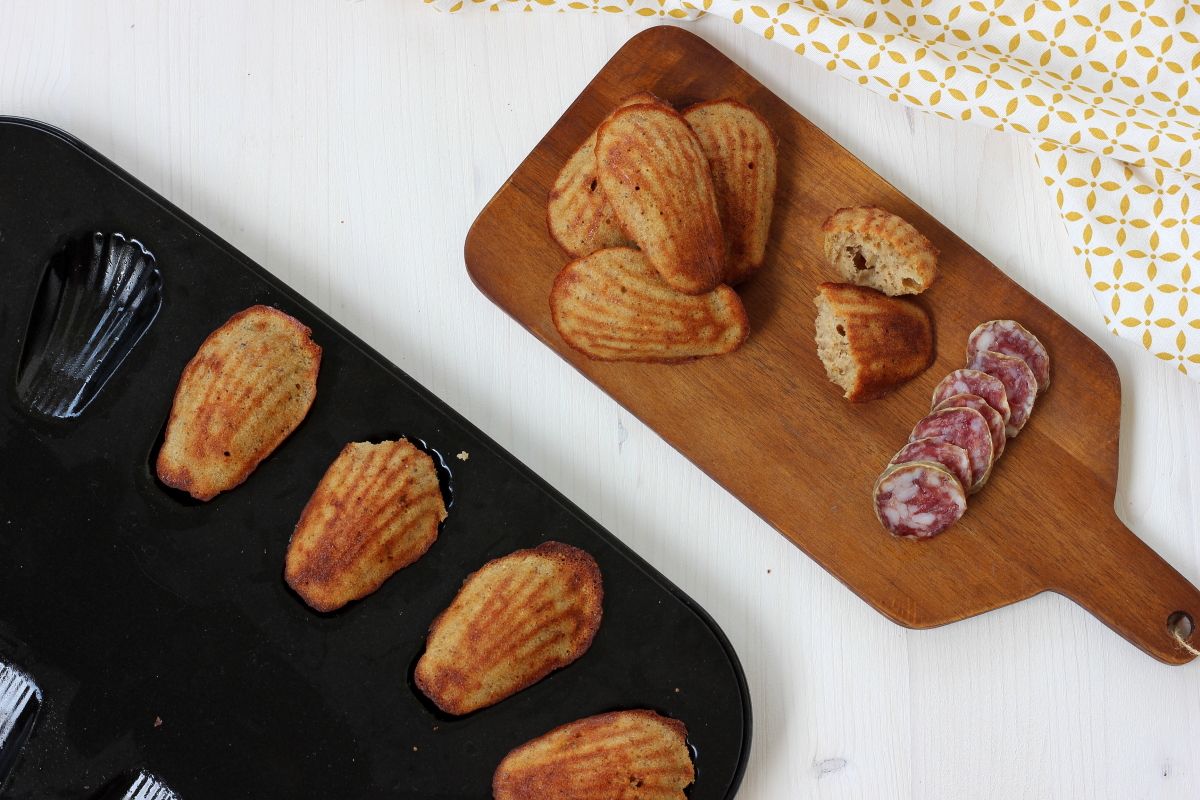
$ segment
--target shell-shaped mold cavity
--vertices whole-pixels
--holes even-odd
[[[0,660],[0,789],[1,791],[19,753],[31,731],[41,703],[42,695],[38,687],[27,675]]]
[[[31,411],[51,417],[67,419],[79,416],[114,374],[155,319],[162,301],[162,281],[154,257],[142,244],[119,233],[96,232],[75,237],[51,257],[47,265],[30,320],[17,378],[17,395],[22,404]]]

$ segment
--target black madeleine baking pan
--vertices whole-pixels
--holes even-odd
[[[649,708],[686,722],[698,772],[691,800],[718,800],[735,794],[750,746],[750,703],[743,673],[727,639],[707,614],[629,549],[451,409],[317,308],[133,178],[72,137],[40,123],[0,116],[0,445],[0,796],[11,798],[169,797],[198,798],[488,798],[493,770],[508,750],[567,721],[618,708]],[[604,574],[604,620],[590,650],[575,663],[501,703],[459,719],[441,714],[416,691],[411,676],[431,620],[449,603],[467,574],[493,558],[554,538],[593,554]],[[316,400],[306,420],[241,487],[199,504],[157,482],[152,468],[179,373],[206,335],[236,312],[257,303],[278,307],[307,324],[324,351]],[[286,544],[309,494],[344,443],[400,436],[419,442],[440,462],[450,513],[432,550],[369,597],[329,616],[312,612],[282,581]]]

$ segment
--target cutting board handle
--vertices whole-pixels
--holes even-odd
[[[1183,634],[1192,648],[1200,649],[1200,591],[1130,530],[1109,510],[1087,538],[1091,549],[1087,564],[1059,564],[1057,584],[1050,589],[1075,601],[1125,638],[1155,658],[1169,664],[1185,664],[1195,658],[1175,637],[1173,628]],[[1177,623],[1180,614],[1185,614],[1192,620],[1190,625]]]

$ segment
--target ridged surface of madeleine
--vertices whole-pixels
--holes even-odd
[[[205,501],[240,484],[304,419],[315,397],[322,349],[311,340],[311,330],[290,316],[274,308],[258,305],[238,313],[207,337],[184,370],[175,395],[163,443],[155,464],[160,481]]]
[[[739,347],[749,334],[749,324],[739,296],[726,285],[701,295],[684,294],[667,285],[639,251],[629,248],[606,248],[567,265],[557,277],[550,295],[551,315],[556,328],[567,343],[595,360],[674,362],[727,353]]]
[[[612,207],[624,233],[645,253],[647,259],[669,285],[681,292],[696,294],[712,291],[724,280],[724,248],[716,198],[708,160],[698,139],[681,115],[659,104],[639,104],[616,110],[599,128],[595,155],[599,184]]]
[[[613,210],[599,185],[595,159],[596,131],[593,131],[565,163],[550,191],[547,212],[548,229],[555,240],[570,256],[578,258],[602,248],[630,244],[617,221]],[[649,92],[639,92],[625,99],[617,108],[642,103],[663,103]]]
[[[347,444],[326,472],[303,511],[290,542],[285,561],[285,580],[312,609],[327,613],[372,593],[397,571],[413,563],[430,548],[438,536],[438,526],[447,516],[434,460],[405,439],[374,444],[363,442]]]
[[[899,216],[877,207],[838,208],[823,224],[825,257],[844,279],[853,283],[878,289],[891,296],[921,293],[936,280],[938,250],[920,231]]]
[[[735,284],[746,279],[761,266],[765,253],[772,214],[777,177],[777,152],[775,136],[763,118],[751,108],[735,100],[726,99],[697,104],[684,111],[683,115],[696,134],[708,158],[715,190],[725,246],[724,283]]]
[[[846,390],[846,398],[852,402],[863,402],[881,397],[926,369],[933,359],[932,327],[928,315],[921,307],[909,301],[889,297],[873,289],[847,284],[822,283],[816,300],[818,312],[816,324],[818,352],[831,379]]]
[[[498,800],[607,800],[618,798],[625,800],[684,800],[686,788],[695,781],[695,773],[686,739],[687,731],[683,723],[646,710],[630,710],[602,714],[563,725],[513,750],[502,760],[493,777],[493,797]]]
[[[417,687],[443,711],[458,716],[495,704],[579,658],[589,647],[601,621],[603,592],[600,571],[594,559],[585,551],[557,542],[547,542],[535,548],[517,551],[488,563],[467,578],[453,602],[431,624],[426,650],[419,660],[414,675]]]

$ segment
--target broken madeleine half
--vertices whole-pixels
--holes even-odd
[[[322,350],[311,338],[311,330],[294,318],[274,308],[257,305],[237,313],[207,337],[183,371],[173,401],[163,443],[156,460],[156,474],[165,485],[188,492],[194,498],[205,501],[244,482],[251,472],[287,438],[306,416],[314,400]]]
[[[443,711],[459,716],[492,705],[536,683],[551,672],[572,663],[588,650],[601,622],[603,592],[600,570],[592,556],[580,549],[557,542],[547,542],[535,548],[520,550],[489,562],[468,577],[452,603],[431,624],[426,649],[416,665],[414,678],[419,689]]]
[[[493,775],[493,797],[497,800],[597,800],[601,798],[626,798],[630,800],[684,800],[686,788],[694,782],[695,772],[686,738],[687,730],[682,722],[641,709],[600,714],[563,725],[511,751],[501,762]]]
[[[829,379],[844,389],[849,402],[863,402],[879,398],[924,371],[933,360],[933,334],[929,316],[921,307],[911,301],[889,297],[874,289],[848,284],[822,283],[815,301],[818,311],[815,325],[818,354],[825,367]]]
[[[285,561],[285,581],[310,607],[328,613],[374,592],[393,574],[416,561],[432,546],[447,515],[434,460],[405,439],[374,444],[361,442],[347,444],[326,472],[305,507],[289,544]]]

